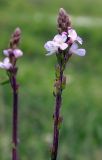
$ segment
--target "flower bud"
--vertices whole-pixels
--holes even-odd
[[[58,17],[57,21],[58,25],[57,23],[58,28],[58,32],[61,34],[63,32],[67,32],[68,31],[68,27],[71,27],[71,23],[70,18],[66,11],[62,8],[60,8]]]

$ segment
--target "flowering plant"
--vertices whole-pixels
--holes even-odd
[[[80,56],[84,56],[86,52],[85,49],[79,47],[81,46],[78,45],[82,45],[83,42],[81,37],[79,37],[74,29],[72,28],[71,23],[69,16],[63,8],[62,7],[59,11],[58,20],[57,19],[58,25],[58,34],[54,36],[53,40],[51,41],[46,42],[44,46],[47,51],[47,54],[45,55],[49,56],[55,54],[57,58],[57,64],[55,70],[56,76],[54,86],[54,93],[53,91],[56,100],[55,101],[55,109],[53,119],[54,117],[54,129],[53,138],[53,142],[51,150],[51,160],[55,160],[57,159],[59,140],[59,127],[62,122],[62,118],[63,119],[60,114],[60,110],[62,101],[62,92],[66,85],[66,76],[64,75],[64,71],[67,63],[72,55],[75,54]]]
[[[13,128],[12,133],[12,160],[17,160],[18,158],[17,152],[18,140],[18,90],[19,86],[17,82],[16,77],[18,69],[18,67],[16,65],[17,59],[23,55],[23,53],[19,48],[18,50],[18,45],[20,40],[21,34],[21,30],[18,28],[17,27],[11,37],[10,41],[10,45],[8,49],[4,50],[3,53],[6,57],[1,63],[0,61],[0,68],[5,69],[9,78],[9,81],[6,81],[10,83],[13,93],[13,118],[12,123],[13,127],[11,128]],[[2,84],[6,84],[4,83],[6,82],[2,83]]]

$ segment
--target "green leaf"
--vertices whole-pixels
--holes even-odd
[[[6,80],[2,82],[0,82],[0,85],[4,85],[9,83],[9,79],[7,80]]]

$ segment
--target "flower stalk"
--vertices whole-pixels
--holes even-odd
[[[5,58],[4,58],[3,62],[0,62],[0,68],[5,69],[9,78],[9,83],[10,83],[13,95],[12,96],[13,100],[13,104],[11,105],[13,105],[12,118],[12,160],[18,160],[18,151],[17,153],[18,147],[18,92],[19,86],[17,82],[17,76],[16,78],[17,74],[18,68],[16,65],[17,59],[23,55],[23,53],[19,48],[18,50],[18,46],[20,41],[21,34],[21,30],[18,28],[16,28],[11,37],[10,41],[9,48],[3,51],[3,54],[7,57]]]
[[[60,111],[62,100],[62,85],[63,75],[62,64],[60,64],[59,69],[59,77],[56,76],[56,80],[55,85],[56,89],[55,98],[56,98],[55,105],[54,120],[54,128],[53,139],[53,143],[51,151],[51,160],[56,160],[58,151],[59,139],[59,130],[62,119],[60,115]]]
[[[13,116],[12,123],[13,121],[12,135],[12,145],[13,143],[12,150],[12,160],[18,160],[17,147],[18,149],[18,89],[16,79],[15,75],[14,77],[13,75],[11,79],[12,83],[13,95]]]
[[[53,118],[54,116],[54,126],[53,139],[53,143],[51,151],[51,160],[56,160],[57,158],[58,151],[59,141],[60,128],[63,120],[63,116],[62,118],[60,111],[62,103],[62,95],[64,88],[65,90],[66,84],[66,76],[64,74],[65,67],[66,65],[66,61],[65,57],[60,57],[58,54],[57,57],[58,63],[57,65],[55,71],[56,69],[56,77],[54,85],[55,89],[54,91],[55,101],[55,110]],[[71,56],[69,55],[67,58],[67,62]]]
[[[54,86],[54,93],[53,91],[55,98],[55,109],[53,119],[54,117],[54,125],[53,138],[53,142],[51,150],[51,160],[57,160],[58,150],[59,142],[60,126],[62,122],[62,118],[63,119],[60,113],[60,111],[62,103],[62,97],[63,89],[65,89],[66,83],[66,76],[64,76],[64,71],[69,60],[72,55],[72,54],[76,54],[80,56],[84,56],[86,51],[82,48],[79,48],[78,43],[81,45],[82,45],[82,39],[77,35],[76,31],[72,28],[70,18],[66,11],[62,8],[60,8],[58,18],[57,20],[58,34],[54,37],[52,41],[50,41],[46,42],[44,46],[48,53],[45,55],[49,56],[55,54],[57,58],[57,65],[55,69],[56,73],[56,76]]]
[[[18,57],[22,55],[22,52],[18,49],[16,49],[18,45],[20,40],[21,32],[19,28],[16,28],[16,29],[12,35],[10,42],[10,48],[8,52],[8,55],[10,59],[11,65],[12,63],[12,68],[10,68],[8,72],[9,72],[9,77],[11,86],[13,93],[13,110],[12,125],[12,160],[18,160],[18,93],[19,85],[17,83],[17,79],[16,77],[18,68],[16,66],[16,62]]]

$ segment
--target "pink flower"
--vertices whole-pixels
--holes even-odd
[[[10,56],[10,52],[11,53],[15,56],[15,58],[21,57],[23,54],[23,53],[20,49],[16,49],[12,50],[10,49],[6,49],[8,50],[3,50],[4,55],[6,56]]]
[[[86,50],[82,48],[80,48],[79,50],[78,45],[77,43],[73,43],[70,48],[69,50],[69,54],[75,54],[81,56],[85,56],[86,52]]]
[[[72,43],[76,41],[80,43],[81,45],[83,41],[82,41],[81,37],[77,36],[77,34],[75,30],[73,29],[69,29],[68,32],[68,37],[71,38]]]
[[[48,41],[47,44],[46,42],[44,46],[45,48],[48,52],[49,53],[45,55],[50,55],[54,54],[58,52],[58,49],[64,50],[69,46],[67,45],[69,44],[65,43],[67,39],[67,34],[66,36],[63,32],[61,35],[59,34],[56,35],[52,41]]]
[[[24,54],[23,53],[20,49],[17,49],[13,50],[13,53],[16,58],[20,57]]]
[[[13,66],[12,65],[10,62],[9,58],[7,57],[2,61],[4,62],[0,62],[0,68],[8,70],[9,69]]]

